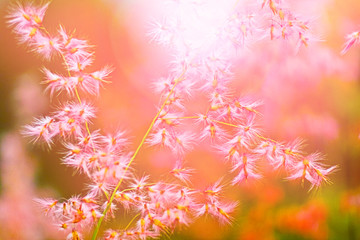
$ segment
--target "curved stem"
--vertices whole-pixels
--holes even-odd
[[[125,228],[124,231],[125,231],[130,227],[133,222],[140,214],[141,213],[139,213],[135,215],[128,224]]]
[[[166,105],[177,84],[182,80],[184,74],[186,69],[184,67],[184,69],[181,75],[176,79],[175,78],[174,84],[171,90],[168,94],[162,105],[156,115],[153,119],[150,125],[140,143],[125,169],[124,174],[125,175],[129,168],[132,163],[136,157],[153,127],[160,114]],[[122,183],[124,179],[124,177],[122,177],[114,189],[106,206],[106,207],[98,221],[93,234],[92,236],[92,240],[95,240],[100,229],[103,220],[107,212],[108,212],[113,201],[117,191]]]
[[[224,125],[233,127],[240,128],[240,126],[233,124],[220,121],[212,119],[209,119],[210,121]]]

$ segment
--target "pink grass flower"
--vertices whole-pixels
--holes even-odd
[[[47,9],[49,5],[49,2],[44,4],[41,6],[34,6],[33,4],[29,3],[23,5],[18,2],[10,7],[10,13],[8,16],[9,19],[8,22],[11,25],[15,25],[15,28],[26,26],[26,25],[39,26],[42,24],[43,18]]]
[[[283,144],[273,141],[269,139],[266,139],[259,143],[257,147],[254,151],[258,154],[264,156],[269,162],[273,164],[278,161],[279,157],[280,159],[283,152],[283,148],[284,148]]]
[[[68,234],[66,238],[66,240],[79,240],[83,239],[82,234],[74,229],[75,230],[70,231],[72,232]]]
[[[147,174],[146,176],[144,176],[138,179],[139,178],[134,178],[132,183],[129,185],[130,189],[142,190],[143,189],[148,185],[149,177]]]
[[[61,121],[79,122],[80,123],[89,122],[90,120],[91,119],[95,117],[95,109],[89,104],[85,102],[79,103],[68,102],[67,104],[63,106],[60,110],[55,113],[55,116]]]
[[[63,26],[60,26],[60,28],[58,32],[61,37],[62,43],[62,52],[66,59],[70,59],[74,61],[78,60],[87,59],[92,55],[91,48],[92,46],[88,44],[89,43],[85,40],[75,38],[67,33]]]
[[[103,83],[109,83],[109,81],[107,80],[110,74],[112,73],[113,69],[111,66],[106,66],[101,69],[97,71],[90,73],[90,75],[94,80],[98,81],[98,84],[101,85]]]
[[[261,178],[261,175],[256,172],[256,166],[257,158],[251,154],[249,153],[244,153],[240,155],[238,159],[233,159],[233,165],[231,171],[233,172],[237,170],[239,171],[235,178],[231,181],[233,185],[238,184],[244,182],[242,181],[255,180]]]
[[[223,128],[221,128],[219,124],[216,124],[212,122],[209,125],[205,126],[200,134],[200,140],[209,139],[212,141],[222,140],[226,138],[228,134],[226,132]]]
[[[151,36],[152,40],[162,45],[168,45],[174,43],[176,32],[177,27],[176,26],[176,22],[168,19],[163,19],[163,21],[153,21],[151,25],[151,29],[148,33],[149,36]]]
[[[100,149],[100,138],[102,137],[99,130],[98,130],[91,132],[81,133],[78,135],[76,139],[79,146],[85,151],[90,152],[95,150],[93,149]]]
[[[30,43],[30,48],[31,48],[33,52],[37,53],[41,56],[48,60],[53,56],[59,53],[61,46],[59,39],[56,37],[52,37],[39,33],[35,35],[32,43]]]
[[[47,84],[46,90],[50,91],[50,96],[53,96],[54,93],[59,93],[63,91],[65,91],[69,94],[73,93],[74,89],[77,83],[73,81],[73,79],[56,74],[45,68],[43,68],[43,72],[45,75],[45,80],[42,81],[43,84]]]
[[[214,204],[215,212],[214,210],[213,215],[219,219],[220,223],[225,224],[229,224],[232,222],[233,218],[230,214],[234,211],[238,204],[237,202],[223,203],[219,202],[219,203]]]
[[[298,157],[300,157],[302,153],[303,143],[302,139],[297,139],[292,142],[282,147],[280,146],[281,151],[280,154],[277,150],[279,149],[275,149],[276,154],[272,155],[276,157],[272,158],[269,158],[269,159],[274,167],[274,169],[278,169],[283,166],[285,170],[291,169],[296,162]]]
[[[148,140],[147,138],[147,143],[153,146],[159,145],[162,147],[166,147],[170,148],[173,146],[172,137],[171,133],[166,129],[164,128],[160,129],[159,129],[155,132],[149,135]]]
[[[180,120],[177,118],[181,118],[183,116],[179,113],[175,112],[164,111],[164,110],[160,113],[159,117],[155,123],[154,128],[166,128],[174,130],[176,130],[172,127],[175,127],[179,125],[180,124]]]
[[[10,11],[6,18],[8,18],[7,22],[9,26],[13,27],[13,31],[17,34],[20,42],[25,43],[25,42],[29,43],[34,41],[33,38],[39,33],[39,29],[42,25],[43,20],[44,16],[50,2],[37,6],[30,3],[23,5],[19,3],[14,4],[10,7]]]
[[[90,52],[89,54],[84,56],[85,57],[77,58],[69,58],[67,59],[68,69],[72,72],[80,72],[84,71],[87,67],[91,66],[94,60],[94,54]]]
[[[160,218],[165,222],[172,228],[176,226],[187,226],[191,223],[191,219],[189,215],[188,217],[187,211],[182,209],[179,209],[180,207],[176,208],[172,208],[165,211],[164,212],[163,216]]]
[[[305,157],[302,161],[298,161],[292,168],[291,170],[292,174],[286,179],[292,180],[297,179],[301,179],[303,183],[304,179],[308,180],[311,184],[311,189],[315,187],[320,187],[320,185],[324,182],[329,182],[328,175],[332,172],[338,167],[334,166],[327,168],[321,163],[320,162],[323,158],[321,154],[317,153],[313,153]]]
[[[222,179],[219,179],[218,181],[213,184],[209,186],[204,190],[203,189],[203,193],[206,199],[207,199],[211,202],[215,202],[219,200],[219,199],[222,195],[222,190],[223,192],[224,185],[221,184]]]
[[[95,174],[91,176],[93,177],[92,178],[93,182],[87,185],[87,187],[89,195],[93,196],[94,197],[102,196],[104,193],[108,193],[112,188],[112,184],[110,184],[106,182],[103,181],[103,177],[99,178],[101,179],[96,179],[96,176],[94,176]]]
[[[260,129],[254,121],[250,118],[252,120],[249,120],[245,123],[244,124],[240,124],[236,134],[237,136],[245,139],[248,143],[252,143],[259,138],[260,135],[261,137],[261,131]]]
[[[341,53],[343,55],[348,52],[351,47],[356,44],[359,44],[360,42],[360,31],[356,31],[351,33],[346,36],[347,41],[346,41],[342,50]]]
[[[105,145],[105,149],[109,152],[120,152],[124,150],[127,146],[129,144],[129,140],[125,137],[125,131],[118,131],[113,134],[109,134],[105,136],[100,137],[100,139],[101,143]]]
[[[53,199],[49,198],[45,198],[43,199],[35,199],[35,203],[36,202],[39,204],[46,214],[48,214],[52,212],[55,208],[58,203],[58,200]]]
[[[174,167],[170,172],[172,175],[181,181],[186,184],[190,183],[190,179],[191,175],[194,171],[193,169],[185,168],[184,169],[183,164],[181,161],[177,161]]]
[[[105,234],[105,240],[120,240],[121,234],[116,231],[111,229],[107,229],[109,230],[106,230],[104,236]]]
[[[192,149],[195,141],[195,136],[193,133],[189,132],[185,132],[177,134],[174,137],[174,142],[172,150],[174,153],[180,156],[184,156],[184,154]]]
[[[261,100],[256,100],[250,97],[240,97],[235,100],[235,105],[241,109],[241,110],[255,113],[259,114],[258,110],[257,110],[263,103],[263,101]]]
[[[57,134],[53,127],[54,123],[54,118],[50,117],[44,117],[35,120],[32,125],[27,125],[22,132],[25,136],[31,137],[34,142],[38,141],[40,139],[44,140],[49,146],[53,141],[53,137]]]
[[[220,224],[229,224],[232,222],[233,218],[230,214],[232,213],[238,204],[237,202],[228,203],[224,203],[218,202],[217,201],[213,203],[206,203],[201,207],[197,210],[197,216],[202,216],[200,215],[208,214],[219,220]]]
[[[245,138],[240,135],[236,135],[223,144],[219,146],[218,147],[221,153],[225,154],[225,159],[230,161],[233,162],[240,157],[240,153],[247,149],[250,149],[250,144],[249,139]]]
[[[279,0],[262,0],[262,8],[267,7],[269,7],[273,14],[277,14],[278,12],[278,7],[281,3],[283,1]]]

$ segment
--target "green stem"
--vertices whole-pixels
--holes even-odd
[[[125,169],[124,174],[125,175],[136,156],[143,145],[146,139],[159,116],[162,111],[166,105],[177,84],[181,81],[185,72],[185,68],[180,77],[177,78],[174,82],[175,82],[171,90],[168,94],[161,107],[152,121],[150,125],[135,152]],[[112,193],[108,203],[99,220],[95,228],[94,232],[92,236],[92,240],[95,240],[100,229],[101,224],[113,201],[117,191],[122,183],[124,178],[122,177],[114,189]]]
[[[135,215],[128,224],[125,228],[124,231],[125,231],[130,227],[132,223],[132,222],[141,214],[139,213]]]

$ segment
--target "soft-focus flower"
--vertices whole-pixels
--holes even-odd
[[[360,31],[356,31],[351,33],[346,36],[347,41],[345,43],[342,52],[341,50],[341,54],[344,54],[349,51],[349,50],[353,45],[358,44],[360,43]]]

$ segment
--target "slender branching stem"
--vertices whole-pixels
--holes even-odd
[[[171,90],[168,94],[162,105],[157,113],[153,119],[151,123],[141,141],[129,162],[126,167],[124,172],[124,176],[128,170],[130,166],[136,157],[140,150],[144,144],[146,139],[159,116],[166,105],[169,99],[178,83],[182,80],[186,70],[186,68],[184,68],[184,69],[180,76],[176,79],[175,78],[174,84]],[[102,215],[99,219],[95,228],[92,236],[92,240],[95,240],[97,236],[101,226],[103,220],[109,210],[112,203],[115,197],[117,191],[122,183],[125,177],[122,177],[114,189],[112,193],[104,211],[103,211]]]

